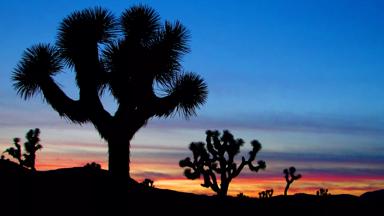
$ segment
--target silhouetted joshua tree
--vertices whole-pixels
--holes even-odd
[[[263,199],[264,198],[271,198],[273,195],[274,190],[272,189],[268,189],[270,190],[264,190],[266,191],[259,192],[259,198]]]
[[[85,165],[83,166],[86,168],[93,170],[101,170],[101,165],[95,162],[91,162],[93,163],[88,163]]]
[[[23,154],[24,156],[24,166],[31,168],[33,170],[35,170],[36,151],[41,149],[43,145],[39,144],[40,138],[39,139],[40,130],[37,128],[33,130],[32,129],[27,132],[26,136],[27,140],[28,141],[24,143],[25,151],[27,152]]]
[[[22,158],[21,145],[19,144],[20,140],[20,138],[15,138],[13,139],[15,147],[11,147],[7,149],[3,152],[3,154],[6,153],[13,157],[14,158],[18,161],[20,166],[23,166],[23,162],[24,162]]]
[[[295,167],[291,167],[288,169],[284,169],[284,172],[283,170],[285,177],[286,183],[287,183],[284,191],[284,195],[286,196],[289,188],[292,183],[296,180],[300,179],[303,176],[300,174],[295,175],[296,169]]]
[[[328,193],[328,189],[324,188],[320,188],[320,189],[316,191],[316,195],[319,196],[328,196],[332,194]]]
[[[146,178],[140,183],[143,185],[147,187],[149,187],[153,188],[154,186],[154,181],[150,179]]]
[[[237,198],[244,199],[248,198],[250,197],[246,195],[242,192],[241,191],[238,195],[237,193]]]
[[[112,176],[120,178],[129,178],[130,146],[130,141],[136,132],[152,117],[172,117],[176,112],[187,118],[196,114],[196,109],[205,102],[208,94],[207,87],[203,79],[199,76],[190,72],[184,72],[181,65],[181,57],[189,51],[188,42],[189,34],[186,28],[178,21],[173,23],[167,21],[161,25],[159,15],[151,8],[144,6],[134,6],[124,11],[118,20],[108,10],[97,7],[74,12],[62,21],[59,28],[56,46],[47,44],[37,44],[26,50],[20,62],[13,73],[13,84],[18,93],[22,98],[27,99],[41,92],[46,101],[61,116],[75,123],[82,124],[89,122],[93,124],[102,138],[108,142],[109,160],[109,170]],[[77,85],[79,89],[78,99],[69,98],[54,80],[54,76],[63,70],[65,66],[75,72]],[[116,100],[117,104],[117,111],[112,115],[105,109],[100,99],[105,90],[109,90]]]
[[[189,148],[193,154],[193,161],[188,157],[179,162],[180,167],[187,167],[184,172],[184,175],[189,179],[193,180],[198,178],[202,175],[204,179],[203,187],[210,188],[220,196],[226,196],[227,194],[229,185],[233,178],[237,177],[244,167],[247,165],[251,171],[257,172],[261,169],[265,169],[266,165],[264,161],[258,161],[258,165],[254,166],[252,163],[255,159],[257,154],[261,149],[261,144],[256,140],[251,141],[252,149],[249,153],[249,156],[247,160],[243,156],[239,167],[234,160],[236,155],[240,152],[240,148],[245,142],[241,139],[235,139],[229,131],[225,130],[221,137],[219,131],[212,131],[208,130],[206,133],[206,144],[202,142],[192,142]],[[220,175],[220,187],[217,179],[216,174]]]
[[[5,150],[4,153],[7,153],[16,159],[17,159],[20,165],[29,168],[34,171],[37,169],[35,169],[36,151],[41,150],[43,145],[39,144],[40,138],[39,139],[40,132],[39,128],[37,128],[33,130],[32,129],[27,132],[26,137],[27,141],[24,144],[25,153],[23,154],[22,155],[20,143],[19,145],[20,139],[18,138],[14,138],[14,144],[16,148],[12,147]]]

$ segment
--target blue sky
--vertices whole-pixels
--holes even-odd
[[[139,149],[148,146],[152,147],[150,157],[147,150],[137,150],[137,160],[143,161],[151,157],[163,157],[163,152],[156,147],[169,147],[187,150],[174,158],[173,163],[188,154],[187,147],[191,141],[204,140],[204,130],[209,129],[230,129],[235,135],[246,140],[259,139],[263,145],[265,153],[259,155],[271,158],[272,168],[275,154],[286,160],[280,163],[293,163],[304,170],[315,170],[314,165],[321,157],[327,171],[326,162],[341,163],[364,160],[366,171],[372,166],[375,174],[383,180],[384,169],[376,166],[384,162],[384,13],[384,1],[357,1],[352,0],[292,1],[263,0],[257,1],[120,1],[0,1],[0,147],[9,145],[11,138],[17,136],[22,137],[29,128],[40,127],[47,143],[42,155],[46,152],[59,161],[77,157],[74,153],[91,155],[101,162],[105,161],[106,147],[90,124],[83,127],[71,124],[61,119],[39,96],[25,102],[17,96],[11,85],[10,76],[25,49],[39,42],[54,43],[59,23],[66,16],[75,10],[96,6],[106,7],[118,15],[126,8],[139,3],[146,4],[156,9],[164,20],[180,20],[191,32],[191,51],[183,60],[184,70],[196,72],[204,77],[209,87],[208,103],[198,112],[198,117],[185,121],[180,118],[152,121],[134,137],[133,147]],[[77,91],[73,83],[73,73],[67,70],[56,79],[70,95],[76,97]],[[104,101],[109,110],[114,111],[113,100],[106,97]],[[363,167],[352,167],[354,174],[365,175]],[[293,160],[295,153],[307,155],[301,162]],[[342,173],[342,165],[336,168],[328,166],[329,172]],[[276,175],[281,167],[276,165]]]

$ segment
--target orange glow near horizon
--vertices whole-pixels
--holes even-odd
[[[331,194],[350,194],[358,196],[368,191],[384,188],[384,176],[375,177],[369,176],[354,176],[320,175],[304,175],[303,178],[293,183],[289,190],[289,194],[302,193],[315,194],[318,189],[322,187],[327,188]],[[171,166],[167,163],[139,162],[131,164],[132,177],[140,182],[144,179],[143,173],[155,173],[161,170],[161,172],[170,175],[163,177],[148,177],[155,181],[155,187],[163,189],[168,189],[183,192],[210,195],[215,194],[212,190],[201,186],[203,179],[190,180],[185,178],[182,174],[183,170],[176,166]],[[258,197],[258,193],[264,190],[274,188],[274,196],[283,194],[285,183],[283,176],[262,176],[256,173],[254,177],[244,177],[240,176],[231,182],[228,194],[232,196],[242,193],[251,197]],[[66,160],[54,158],[50,158],[49,162],[54,162],[53,164],[41,162],[37,163],[37,170],[51,170],[56,169],[82,166],[91,161],[86,159],[75,160],[71,159]],[[94,161],[100,163],[103,169],[107,169],[108,165],[106,161]]]
[[[140,183],[145,177],[154,180],[154,184],[158,188],[198,194],[213,195],[214,193],[211,189],[202,187],[202,178],[194,180],[186,179],[183,175],[183,169],[178,166],[178,159],[174,158],[161,158],[145,156],[136,149],[137,154],[133,155],[131,166],[131,176]],[[331,194],[350,194],[358,196],[366,192],[384,188],[384,176],[380,175],[344,175],[331,173],[327,174],[315,174],[303,173],[303,178],[293,183],[289,190],[289,194],[302,193],[315,194],[318,189],[322,187],[328,189]],[[258,197],[258,193],[267,189],[274,189],[274,196],[283,194],[285,183],[282,173],[278,172],[273,173],[273,169],[277,170],[280,168],[271,166],[266,171],[262,171],[251,175],[240,175],[231,182],[228,194],[232,196],[242,193],[251,197]],[[80,167],[88,163],[93,162],[99,163],[103,169],[108,169],[107,156],[106,152],[102,151],[90,151],[58,154],[55,149],[48,149],[42,154],[38,154],[36,165],[37,170],[52,170],[61,168]],[[247,172],[245,168],[244,173]]]
[[[349,194],[358,196],[368,191],[376,190],[380,188],[384,188],[384,183],[383,179],[367,179],[369,180],[354,179],[334,181],[323,179],[307,179],[303,178],[293,183],[289,189],[288,194],[305,193],[315,195],[317,190],[322,187],[327,188],[331,194]],[[269,189],[274,189],[274,196],[278,195],[282,195],[285,187],[285,180],[282,178],[273,177],[275,178],[259,179],[235,179],[231,182],[228,194],[235,197],[239,192],[251,197],[258,197],[259,192]],[[192,181],[184,178],[179,179],[160,179],[155,182],[155,186],[159,188],[175,190],[183,192],[210,195],[215,193],[210,189],[201,187],[202,179]]]

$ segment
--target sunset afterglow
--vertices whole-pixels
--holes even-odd
[[[108,146],[91,124],[77,125],[61,117],[39,95],[26,101],[18,96],[12,85],[11,75],[24,50],[34,44],[55,42],[60,21],[72,11],[95,6],[103,6],[118,14],[127,7],[137,4],[146,4],[156,9],[164,20],[181,21],[190,32],[190,51],[181,61],[185,70],[195,72],[206,80],[209,91],[207,103],[197,111],[197,115],[187,120],[178,115],[165,119],[151,118],[145,126],[137,132],[131,142],[131,177],[139,182],[146,178],[154,180],[154,187],[192,193],[212,195],[212,190],[201,186],[203,179],[189,180],[184,177],[179,161],[192,155],[188,148],[191,142],[205,141],[205,130],[230,130],[235,137],[244,139],[245,143],[237,161],[250,150],[250,141],[256,139],[263,145],[255,160],[265,160],[267,168],[256,173],[245,169],[230,185],[228,194],[235,196],[240,193],[257,198],[260,191],[273,188],[275,196],[283,194],[285,183],[282,170],[293,165],[303,177],[291,185],[289,194],[302,193],[315,194],[319,188],[327,188],[331,194],[345,194],[360,195],[366,192],[384,188],[384,27],[384,3],[380,1],[306,1],[302,0],[286,1],[281,0],[263,1],[152,1],[148,0],[140,1],[16,1],[0,2],[0,48],[0,152],[11,146],[13,137],[20,137],[22,144],[25,140],[25,133],[31,128],[40,128],[43,150],[37,152],[36,170],[49,170],[82,166],[91,162],[100,163],[103,169],[108,169]],[[73,70],[68,68],[54,78],[69,96],[75,99],[79,97]],[[107,90],[101,99],[105,107],[112,115],[116,110],[116,102]]]

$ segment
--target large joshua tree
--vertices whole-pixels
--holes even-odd
[[[196,109],[205,103],[208,91],[204,80],[199,76],[190,72],[184,72],[180,63],[181,57],[189,51],[187,43],[189,36],[185,27],[179,22],[169,22],[161,23],[159,15],[151,8],[144,6],[134,6],[124,11],[119,18],[115,18],[111,12],[98,7],[75,12],[71,14],[62,21],[59,28],[56,45],[38,44],[27,49],[13,73],[13,84],[18,93],[22,98],[27,99],[41,92],[47,103],[62,117],[66,118],[75,123],[82,124],[89,122],[93,124],[103,139],[108,142],[109,158],[109,170],[113,176],[121,178],[129,178],[130,146],[130,141],[136,132],[152,117],[169,117],[177,113],[187,118],[196,114]],[[66,67],[73,70],[76,76],[76,81],[79,91],[78,99],[69,98],[52,78]],[[118,107],[114,114],[109,113],[103,106],[99,97],[108,89],[116,100]]]

